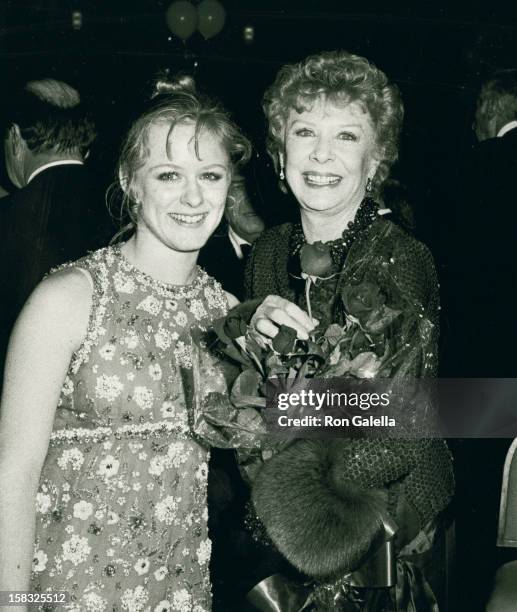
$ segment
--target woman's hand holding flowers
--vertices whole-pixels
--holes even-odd
[[[292,302],[276,295],[271,295],[266,297],[257,309],[251,320],[251,324],[252,328],[264,336],[270,338],[274,338],[279,332],[281,326],[289,327],[295,330],[299,339],[307,340],[310,334],[319,323],[316,319],[311,318],[308,314]]]

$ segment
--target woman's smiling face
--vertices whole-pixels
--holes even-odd
[[[219,223],[222,216],[231,179],[231,165],[228,155],[219,138],[205,130],[198,135],[196,152],[195,128],[193,123],[177,124],[169,136],[169,126],[165,123],[157,123],[150,126],[147,144],[148,156],[144,164],[136,173],[132,186],[133,195],[141,205],[138,217],[138,232],[147,234],[168,247],[178,251],[197,251],[203,246]]]
[[[302,209],[334,216],[346,211],[355,210],[363,199],[368,178],[373,178],[379,162],[375,157],[377,149],[374,129],[368,113],[363,110],[359,103],[353,102],[345,106],[338,106],[320,97],[313,104],[311,109],[298,113],[295,109],[291,109],[286,126],[285,151],[285,173],[287,181]]]

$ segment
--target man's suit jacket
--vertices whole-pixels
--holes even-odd
[[[244,297],[244,278],[245,258],[239,259],[236,254],[227,232],[222,230],[215,233],[201,250],[198,262],[208,273],[221,283],[224,289],[242,301]]]
[[[500,138],[489,139],[478,144],[465,164],[463,177],[459,182],[461,189],[457,196],[454,240],[450,256],[451,276],[449,280],[450,314],[450,356],[455,364],[461,364],[461,368],[447,373],[451,375],[473,377],[517,377],[517,366],[514,356],[517,340],[517,327],[513,314],[517,297],[517,128]],[[451,219],[443,219],[444,224]]]
[[[454,218],[444,215],[443,223],[454,222],[449,259],[448,299],[445,303],[446,325],[442,333],[443,338],[442,375],[450,377],[481,378],[517,377],[517,322],[514,315],[517,291],[517,128],[500,137],[477,143],[468,159],[458,161],[454,179],[459,188],[452,203],[457,213]],[[452,441],[457,484],[456,495],[456,529],[458,557],[458,592],[465,594],[466,607],[473,612],[484,610],[495,569],[501,563],[500,552],[495,546],[503,464],[511,440],[497,439],[476,439]],[[497,394],[489,394],[488,387],[482,399],[485,403],[485,425],[490,427],[500,416]]]
[[[51,268],[83,256],[89,251],[105,245],[114,233],[114,228],[104,203],[103,195],[85,166],[73,164],[51,166],[35,176],[27,186],[14,192],[0,201],[0,233],[2,237],[0,249],[3,270],[0,296],[2,345],[4,349],[12,327],[24,303],[37,284]]]

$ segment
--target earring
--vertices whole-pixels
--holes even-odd
[[[130,210],[133,217],[137,218],[139,214],[141,206],[141,202],[137,199],[135,198],[133,202],[131,202],[130,206]]]
[[[284,181],[285,179],[284,166],[284,158],[282,153],[279,153],[279,165],[280,169],[279,174],[280,181]]]
[[[372,191],[372,179],[370,178],[367,179],[366,188],[366,193],[371,193]]]

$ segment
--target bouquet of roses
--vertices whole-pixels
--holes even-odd
[[[250,324],[251,317],[260,301],[244,302],[213,324],[217,339],[214,348],[222,363],[228,360],[238,367],[227,377],[229,397],[219,388],[215,389],[212,382],[214,370],[207,369],[205,356],[194,360],[194,375],[197,391],[196,429],[201,436],[218,446],[241,448],[240,461],[250,467],[248,475],[252,478],[258,459],[265,460],[290,442],[284,437],[280,440],[268,434],[264,414],[267,381],[276,380],[286,388],[303,386],[305,379],[342,377],[354,379],[393,378],[399,370],[405,371],[404,362],[407,358],[407,351],[400,345],[397,324],[405,314],[403,302],[392,297],[397,293],[390,290],[391,303],[386,290],[380,284],[365,278],[359,282],[347,284],[338,289],[343,324],[332,323],[325,327],[319,326],[308,340],[297,339],[295,330],[283,325],[273,339],[264,338],[256,332]],[[322,243],[304,246],[299,253],[307,305],[310,312],[311,288],[329,279],[330,266],[324,265],[330,261],[330,256]]]

